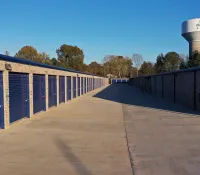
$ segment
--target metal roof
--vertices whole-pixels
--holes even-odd
[[[19,58],[8,56],[1,54],[0,55],[0,60],[11,62],[23,64],[34,66],[45,68],[53,69],[58,70],[70,72],[82,74],[94,76],[97,76],[92,74],[91,74],[83,72],[70,69],[60,67],[56,66],[48,65],[43,63],[39,63],[34,61],[28,60],[21,58]],[[100,77],[99,75],[98,77]]]

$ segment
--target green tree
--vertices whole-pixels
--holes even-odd
[[[180,62],[181,64],[181,59],[179,55],[180,54],[178,54],[175,52],[169,52],[165,55],[164,64],[164,71],[168,72],[176,70],[179,70]]]
[[[150,75],[155,74],[155,72],[154,65],[150,62],[143,62],[143,65],[142,63],[141,67],[139,71],[139,75],[142,76]]]
[[[60,66],[60,65],[57,59],[56,58],[52,58],[51,60],[51,64],[54,66]]]
[[[56,52],[58,56],[58,61],[63,65],[68,68],[70,68],[72,69],[81,71],[83,68],[84,55],[83,50],[82,50],[76,46],[72,46],[64,44],[62,45],[61,45],[59,49],[56,50]]]
[[[131,73],[132,65],[133,64],[131,59],[127,57],[111,55],[107,56],[106,56],[103,61],[103,70],[104,74],[112,74],[113,76],[120,77],[129,77]]]
[[[88,71],[93,74],[102,76],[103,74],[102,69],[103,67],[99,64],[96,62],[91,62],[88,66]]]
[[[200,53],[197,51],[195,51],[190,58],[188,62],[188,67],[191,67],[189,68],[194,67],[200,66]]]
[[[168,72],[172,71],[177,70],[179,69],[181,62],[182,64],[181,66],[183,66],[183,65],[182,61],[183,62],[182,58],[175,52],[168,52],[165,56],[162,54],[158,55],[155,65],[155,72],[158,73],[164,72]]]
[[[22,58],[33,61],[41,62],[40,56],[39,55],[37,51],[34,47],[30,46],[25,46],[23,47],[16,53],[15,57]]]
[[[163,54],[161,53],[162,54],[158,55],[155,65],[155,72],[158,73],[164,72],[164,66],[165,58]]]

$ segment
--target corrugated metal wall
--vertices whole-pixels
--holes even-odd
[[[38,75],[34,74],[33,77],[33,112],[34,114],[39,112],[41,111],[45,111],[46,109],[46,94],[45,75]]]
[[[185,73],[180,73],[176,75],[175,82],[176,83],[175,88],[176,86],[175,100],[176,102],[189,107],[192,108],[194,108],[194,72],[183,72]]]
[[[166,100],[186,106],[192,109],[200,111],[200,81],[198,77],[200,76],[200,72],[199,69],[187,69],[189,70],[178,71],[149,76],[143,77],[132,78],[129,84],[129,85],[133,85],[142,89],[142,88],[147,91],[147,83],[149,87],[150,85],[151,91],[148,91],[153,94]],[[150,83],[149,85],[149,81],[150,79]],[[144,84],[145,84],[145,88],[144,88]]]
[[[25,117],[29,117],[30,113],[29,108],[29,74],[17,73],[10,72],[9,75],[9,100],[10,118],[10,123],[14,122]]]
[[[165,100],[172,101],[173,103],[174,99],[174,75],[172,74],[168,74],[170,75],[164,75],[163,78],[163,95]]]

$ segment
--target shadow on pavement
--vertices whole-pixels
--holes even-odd
[[[60,138],[56,138],[55,141],[55,143],[58,149],[60,150],[64,157],[67,163],[70,163],[74,168],[77,173],[77,174],[82,175],[92,175],[91,170],[90,172],[87,168],[79,158],[75,155],[67,144],[61,139]]]
[[[132,86],[128,86],[128,84],[112,84],[100,92],[93,96],[94,97],[103,99],[124,104],[137,106],[151,108],[159,110],[164,110],[183,113],[189,114],[200,115],[200,112],[189,109],[188,108],[178,104],[175,104],[172,102],[165,101],[164,99],[157,97],[156,97],[151,94],[141,92],[141,90],[137,88]]]

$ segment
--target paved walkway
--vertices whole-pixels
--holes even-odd
[[[123,84],[119,85],[117,84],[88,94],[80,98],[52,109],[48,112],[39,114],[33,118],[14,124],[10,129],[0,132],[0,174],[15,175],[121,175],[132,175],[132,167],[136,175],[200,175],[200,117],[196,116],[194,111],[188,110],[184,107],[163,101],[148,94],[142,93],[139,89]]]
[[[66,104],[63,104],[45,113],[41,113],[31,119],[24,120],[12,125],[10,129],[0,132],[0,175],[123,175],[132,175],[132,173],[123,124],[122,108],[120,104],[115,102],[93,97],[101,89]],[[114,95],[116,92],[112,91]]]
[[[122,99],[124,117],[130,151],[135,172],[135,175],[195,175],[200,174],[200,117],[190,114],[196,113],[181,106],[166,102],[161,99],[156,98],[151,95],[141,93],[141,91],[134,88],[126,87]]]

